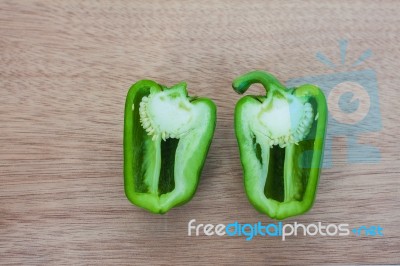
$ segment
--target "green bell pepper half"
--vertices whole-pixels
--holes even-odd
[[[216,121],[216,106],[209,98],[203,98],[189,97],[186,89],[187,85],[183,82],[168,88],[150,80],[142,80],[132,85],[127,95],[125,107],[123,148],[124,152],[124,183],[125,193],[130,202],[153,213],[164,214],[172,208],[183,204],[191,200],[196,191],[201,173],[214,133]]]
[[[239,147],[241,163],[243,169],[245,190],[250,203],[260,212],[279,220],[305,213],[311,208],[316,196],[317,188],[323,157],[324,143],[327,120],[327,106],[325,96],[319,88],[313,85],[303,85],[296,88],[285,88],[275,77],[268,73],[260,71],[253,71],[238,77],[233,82],[232,87],[237,93],[242,94],[254,83],[261,83],[266,91],[266,96],[245,96],[238,101],[235,108],[235,132]]]

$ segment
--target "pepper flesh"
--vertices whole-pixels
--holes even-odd
[[[216,115],[216,106],[210,99],[189,97],[186,88],[187,84],[183,82],[168,88],[150,80],[143,80],[133,84],[127,95],[125,106],[124,129],[124,180],[125,194],[132,203],[153,213],[164,214],[172,208],[183,204],[191,200],[196,191],[201,173],[215,129]]]
[[[307,212],[312,206],[315,199],[322,161],[327,117],[327,106],[325,96],[319,88],[313,85],[305,85],[295,88],[287,89],[271,74],[260,71],[253,71],[236,78],[233,82],[232,86],[237,93],[242,94],[254,83],[261,83],[266,91],[266,96],[245,96],[239,100],[235,108],[235,133],[237,138],[244,175],[244,183],[246,194],[250,202],[256,209],[272,218],[280,220]]]

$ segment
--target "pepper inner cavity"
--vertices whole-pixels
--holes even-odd
[[[266,181],[264,189],[264,193],[267,198],[270,198],[280,202],[284,202],[284,170],[285,152],[285,148],[281,148],[276,145],[270,148],[270,155],[268,164],[268,168]]]
[[[179,139],[169,138],[164,141],[161,141],[161,160],[160,177],[158,185],[158,189],[159,195],[167,193],[173,191],[175,187],[174,173],[175,165],[175,155],[179,141]]]
[[[176,152],[180,139],[184,136],[195,126],[193,121],[194,113],[194,108],[187,98],[184,88],[178,87],[164,90],[164,91],[153,92],[142,98],[139,107],[140,122],[142,127],[155,145],[155,151],[153,159],[154,167],[154,171],[146,178],[149,186],[149,190],[158,195],[164,194],[173,191],[175,187],[174,173]]]
[[[296,151],[303,140],[305,140],[311,129],[313,122],[313,112],[312,105],[307,102],[304,103],[292,95],[284,97],[279,97],[268,99],[263,103],[257,116],[256,117],[259,123],[253,123],[253,131],[255,135],[253,142],[256,155],[261,164],[267,164],[262,167],[266,173],[266,179],[264,189],[265,196],[280,202],[289,201],[293,199],[299,200],[303,191],[302,181],[300,179]],[[268,149],[267,153],[259,152],[259,146],[263,149]],[[263,153],[265,158],[262,158]]]

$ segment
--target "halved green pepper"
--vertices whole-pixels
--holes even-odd
[[[244,185],[247,196],[251,204],[259,211],[275,219],[283,219],[304,213],[312,207],[316,194],[323,156],[324,143],[327,119],[327,106],[324,94],[318,87],[311,85],[305,85],[295,88],[285,88],[275,77],[268,73],[260,71],[253,71],[236,78],[233,82],[232,86],[237,93],[242,94],[254,83],[261,83],[266,91],[266,96],[245,96],[238,101],[235,110],[235,132],[239,146],[241,162],[244,173]]]
[[[126,97],[124,124],[124,184],[126,196],[132,203],[153,213],[165,213],[172,208],[186,203],[194,196],[213,135],[216,121],[216,106],[210,99],[189,97],[184,82],[175,85],[170,88],[149,80],[143,80],[134,84],[130,89]]]

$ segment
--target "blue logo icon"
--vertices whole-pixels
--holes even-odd
[[[341,56],[340,60],[340,69],[345,68],[349,70],[326,74],[289,79],[286,83],[287,87],[295,87],[307,83],[316,85],[323,90],[327,99],[329,112],[328,119],[328,128],[326,137],[324,161],[323,167],[327,168],[332,167],[332,142],[334,137],[347,137],[347,163],[376,163],[380,161],[380,152],[378,148],[369,144],[359,143],[358,138],[366,133],[375,132],[379,132],[382,128],[378,96],[378,88],[376,74],[374,70],[370,68],[360,69],[356,68],[372,55],[372,51],[369,49],[363,53],[353,64],[346,64],[346,54],[348,43],[345,39],[339,42]],[[317,52],[316,58],[328,68],[335,70],[339,68],[326,56],[322,52]]]

